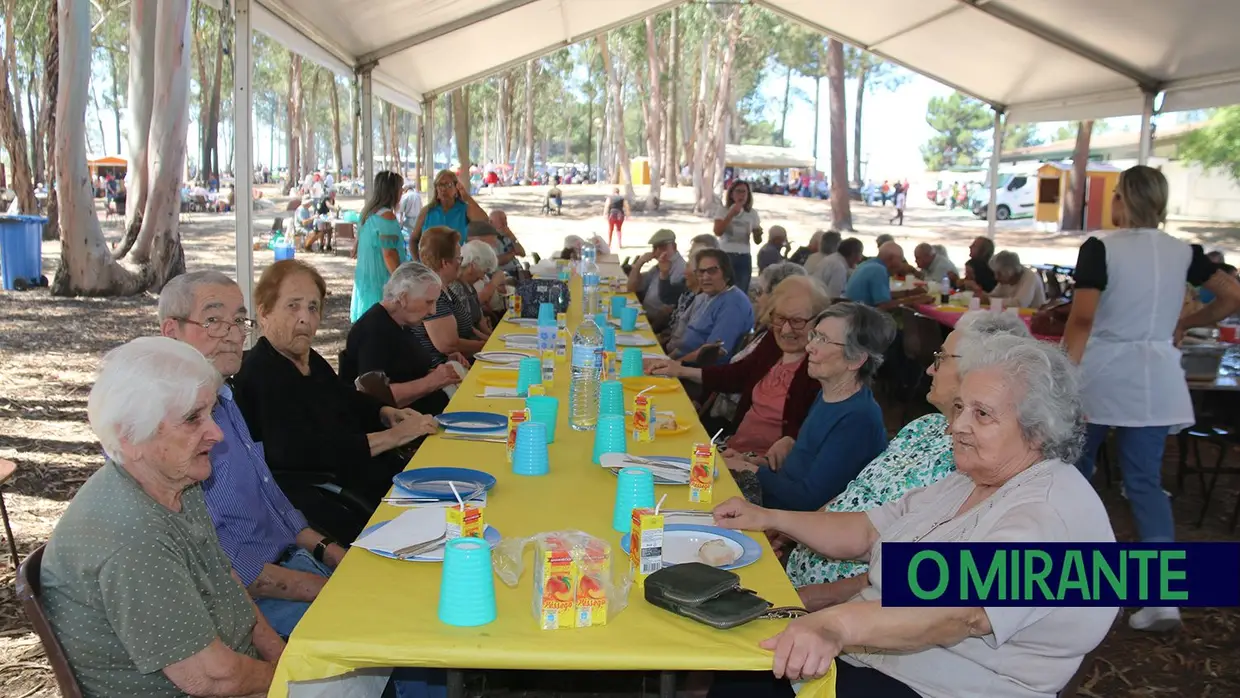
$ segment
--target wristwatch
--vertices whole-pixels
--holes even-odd
[[[329,536],[324,535],[322,539],[314,546],[313,555],[314,559],[321,563],[324,563],[324,555],[328,546],[336,542]]]

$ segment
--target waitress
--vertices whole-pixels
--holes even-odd
[[[412,228],[409,247],[412,259],[418,259],[419,241],[423,232],[433,227],[442,226],[457,230],[462,244],[466,241],[468,233],[468,223],[478,221],[487,221],[488,215],[473,198],[454,172],[442,169],[435,177],[434,196],[421,210]]]
[[[738,179],[733,181],[727,189],[726,208],[723,217],[714,219],[714,232],[720,239],[720,249],[727,253],[734,270],[734,284],[747,294],[752,273],[752,260],[750,244],[750,236],[756,245],[762,242],[762,230],[758,213],[752,209],[752,196],[750,186],[745,180]]]
[[[1087,416],[1086,441],[1078,466],[1086,478],[1093,475],[1097,451],[1111,429],[1115,429],[1124,486],[1142,542],[1169,542],[1175,539],[1171,505],[1160,481],[1166,436],[1194,423],[1194,411],[1176,343],[1185,329],[1212,325],[1240,308],[1240,282],[1220,271],[1198,245],[1190,245],[1158,229],[1167,216],[1168,184],[1161,171],[1138,165],[1123,172],[1114,194],[1112,220],[1119,229],[1101,239],[1091,237],[1079,248],[1073,303],[1063,339],[1069,357],[1081,366],[1083,413]],[[1166,631],[1180,626],[1180,611],[1174,607],[1146,607],[1129,617],[1129,625],[1137,630]],[[1217,299],[1192,314],[1180,317],[1186,283],[1208,288]]]

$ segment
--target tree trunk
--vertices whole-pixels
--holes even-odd
[[[853,181],[860,185],[861,181],[862,130],[862,123],[863,103],[866,92],[866,82],[868,71],[868,61],[863,55],[859,61],[859,67],[857,75],[856,97],[854,119],[854,126]]]
[[[217,20],[218,34],[212,83],[207,115],[208,119],[207,142],[210,157],[210,172],[218,178],[221,174],[219,164],[219,133],[220,121],[223,57],[228,45],[225,18],[221,15]]]
[[[702,157],[704,165],[703,172],[710,171],[712,175],[710,182],[704,182],[697,192],[697,213],[708,213],[716,207],[722,193],[724,171],[724,155],[732,103],[732,74],[736,49],[740,34],[740,5],[732,7],[727,23],[726,38],[722,41],[723,50],[717,83],[713,113],[710,123],[710,136],[705,144],[698,147],[707,149]]]
[[[359,164],[359,157],[361,148],[361,144],[359,140],[360,120],[360,105],[358,102],[358,95],[356,89],[349,89],[350,98],[351,146],[351,177],[356,178],[360,175]]]
[[[317,136],[314,118],[314,108],[318,103],[318,89],[322,72],[316,65],[311,64],[308,71],[312,74],[309,98],[309,102],[303,105],[302,116],[304,121],[302,147],[303,152],[302,159],[303,169],[308,173],[318,171],[317,152]],[[307,69],[303,65],[303,70]]]
[[[389,169],[391,161],[389,138],[388,117],[388,110],[391,108],[384,102],[380,102],[380,119],[379,119],[381,139],[383,154],[384,170]]]
[[[486,163],[491,161],[490,150],[490,123],[489,100],[485,98],[485,92],[482,101],[482,133],[481,162]]]
[[[19,212],[29,214],[37,213],[37,204],[28,156],[29,152],[21,115],[21,106],[10,90],[8,79],[0,79],[0,141],[9,155],[12,171],[10,187],[15,191]],[[6,71],[16,84],[18,77],[16,69],[15,39],[13,22],[16,11],[16,0],[8,0],[5,10],[5,51],[3,59]]]
[[[819,172],[818,161],[819,138],[821,110],[820,109],[821,75],[816,75],[815,80],[814,115],[813,142],[813,149],[814,167],[815,173]]]
[[[335,173],[338,179],[342,171],[343,163],[340,123],[338,87],[336,77],[334,73],[328,75],[330,82],[330,96],[332,116],[332,147]]]
[[[100,133],[101,140],[100,145],[100,151],[103,156],[108,156],[106,144],[106,134],[102,120],[102,110],[100,109],[97,92],[93,83],[89,90],[96,115],[98,128]]]
[[[299,186],[301,181],[301,137],[302,119],[301,115],[302,101],[302,60],[300,54],[292,53],[290,57],[289,89],[287,103],[287,158],[288,178],[283,194],[288,195],[294,187]]]
[[[616,140],[616,173],[619,182],[625,184],[625,196],[627,201],[632,202],[635,196],[631,176],[631,163],[627,149],[625,130],[622,91],[607,43],[608,39],[607,35],[603,34],[596,38],[599,44],[613,105],[613,124]]]
[[[572,128],[573,122],[571,105],[563,103],[562,107],[565,113],[564,159],[567,166],[571,167],[573,162],[572,153]]]
[[[534,114],[533,105],[534,61],[530,60],[526,62],[525,77],[525,139],[524,143],[525,155],[525,163],[524,168],[525,176],[532,178],[534,174]]]
[[[115,134],[118,154],[123,153],[124,149],[122,141],[121,116],[121,109],[119,97],[119,64],[116,58],[116,51],[111,48],[108,50],[111,81],[111,90],[114,120],[115,124]]]
[[[843,43],[834,39],[828,39],[828,79],[830,111],[831,176],[830,193],[833,227],[839,231],[854,231],[851,216],[847,177],[848,173],[847,160],[845,86]]]
[[[151,175],[149,168],[147,148],[153,109],[154,85],[150,78],[153,72],[155,57],[155,41],[158,0],[132,0],[130,7],[128,94],[129,128],[127,153],[128,163],[126,182],[127,195],[126,232],[115,254],[117,259],[123,258],[135,243],[142,227]]]
[[[780,128],[778,134],[778,140],[777,145],[783,148],[786,144],[785,138],[787,118],[789,107],[791,84],[792,67],[788,66],[786,70],[785,91],[782,110]]]
[[[54,295],[128,295],[141,291],[139,280],[120,266],[109,253],[95,212],[94,189],[86,164],[85,131],[81,126],[85,119],[87,87],[90,77],[90,4],[83,2],[58,2],[51,3],[58,13],[59,34],[58,65],[64,67],[58,76],[55,122],[58,126],[54,132],[57,185],[60,197],[61,260],[50,289]],[[135,0],[132,10],[135,28],[143,26],[140,18],[144,11],[154,13],[154,1]],[[131,56],[140,47],[131,42]]]
[[[469,112],[469,96],[467,87],[460,87],[452,92],[452,103],[453,125],[456,142],[459,167],[458,176],[462,182],[468,183],[470,174],[470,135]]]
[[[708,150],[708,127],[706,109],[706,99],[708,94],[710,74],[712,40],[707,37],[702,37],[700,63],[698,71],[698,81],[696,94],[693,101],[693,127],[691,133],[686,136],[685,141],[686,152],[690,158],[692,183],[694,188],[694,211],[698,213],[707,213],[710,199],[709,187],[705,180],[706,154]]]
[[[31,82],[27,87],[26,98],[29,123],[32,124],[29,141],[30,153],[30,165],[32,182],[36,184],[50,181],[42,178],[46,169],[44,159],[44,126],[38,119],[39,110],[36,104],[36,87],[33,75]]]
[[[665,166],[669,176],[666,177],[666,185],[674,188],[679,186],[679,163],[677,142],[679,79],[679,8],[673,8],[672,12],[668,58],[669,94],[667,101],[666,144]]]
[[[193,25],[200,30],[192,34],[192,49],[197,72],[197,78],[199,87],[198,108],[198,126],[199,130],[198,149],[198,170],[196,178],[205,184],[209,179],[210,153],[208,134],[209,122],[209,100],[210,86],[207,74],[207,58],[204,40],[206,34],[202,0],[194,0],[192,5]]]
[[[1087,171],[1094,120],[1079,122],[1073,157],[1072,175],[1065,202],[1061,229],[1065,231],[1079,231],[1084,229],[1084,207],[1087,181]]]
[[[650,175],[650,187],[647,200],[647,211],[654,211],[659,209],[661,197],[661,179],[663,170],[662,117],[662,108],[663,104],[661,83],[663,68],[656,35],[653,16],[647,16],[646,21],[647,50],[650,86],[650,97],[646,128],[649,154]]]
[[[52,185],[56,182],[57,172],[55,152],[56,136],[56,117],[59,82],[59,61],[58,0],[50,0],[48,16],[48,34],[44,49],[44,95],[41,106],[39,122],[43,125],[45,135],[44,142],[45,154],[44,161],[45,167],[43,180],[48,186],[48,196],[46,210],[47,223],[43,232],[43,240],[57,240],[60,236],[59,208],[57,187]]]

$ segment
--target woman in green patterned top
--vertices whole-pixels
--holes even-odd
[[[960,384],[956,363],[962,343],[985,341],[989,337],[1000,334],[1029,335],[1027,327],[1019,317],[986,311],[972,311],[962,316],[927,369],[933,381],[926,399],[940,412],[923,416],[906,425],[888,445],[887,449],[867,465],[845,490],[824,507],[827,512],[862,512],[898,499],[911,490],[933,484],[955,470],[951,436],[948,432],[948,416]],[[827,559],[798,543],[789,557],[786,569],[806,608],[813,611],[846,601],[866,586],[868,565],[860,561]]]

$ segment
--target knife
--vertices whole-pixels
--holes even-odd
[[[492,443],[501,443],[506,444],[508,440],[504,437],[484,436],[478,436],[455,434],[438,434],[441,438],[453,440],[461,440]]]

